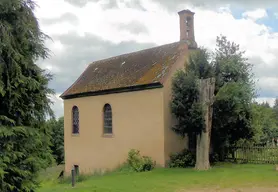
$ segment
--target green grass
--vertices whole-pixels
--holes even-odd
[[[64,166],[62,165],[58,165],[60,166],[55,166],[51,167],[46,170],[43,170],[40,174],[39,180],[44,184],[45,183],[54,183],[56,182],[58,177],[60,173],[64,168]]]
[[[115,172],[109,173],[103,176],[92,176],[81,182],[77,183],[75,188],[72,188],[69,181],[62,183],[49,179],[47,179],[42,183],[42,187],[37,191],[42,192],[61,192],[65,191],[82,192],[159,192],[172,192],[187,189],[219,188],[252,187],[278,187],[278,172],[274,170],[274,166],[272,165],[230,164],[220,164],[207,171],[203,172],[199,172],[192,169],[156,169],[150,172],[137,173],[125,172]],[[57,178],[58,173],[53,177]]]

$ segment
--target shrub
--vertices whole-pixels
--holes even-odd
[[[153,162],[151,158],[147,156],[143,156],[143,163],[144,161],[143,166],[143,171],[149,171],[153,169],[154,169],[155,165],[155,164],[154,160]]]
[[[122,172],[126,173],[130,172],[134,172],[134,169],[132,168],[131,167],[127,161],[123,163],[118,166],[114,171],[117,172]]]
[[[128,158],[127,162],[130,167],[135,171],[138,172],[149,171],[155,168],[155,163],[151,158],[147,156],[142,156],[141,158],[140,152],[139,150],[131,149],[128,154]]]
[[[196,157],[195,154],[190,151],[186,149],[185,149],[179,153],[174,154],[170,155],[170,160],[169,167],[174,168],[181,168],[192,167],[194,166],[196,161]]]
[[[215,164],[215,163],[219,162],[219,155],[217,153],[213,153],[209,155],[209,159],[211,164]]]

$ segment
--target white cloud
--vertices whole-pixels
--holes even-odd
[[[261,103],[265,103],[265,102],[269,103],[270,106],[273,107],[275,102],[275,98],[259,97],[261,98],[257,98],[256,101],[261,104]]]
[[[59,117],[63,116],[64,111],[63,110],[64,106],[63,104],[63,100],[59,97],[61,94],[60,92],[59,94],[57,93],[54,95],[50,95],[49,97],[53,103],[52,107],[51,105],[52,108],[55,113],[56,118],[60,118]]]
[[[259,79],[258,83],[258,87],[259,89],[263,89],[265,95],[275,94],[277,94],[272,96],[277,97],[278,95],[278,80],[277,76],[275,77],[264,77]]]
[[[242,15],[243,17],[248,18],[255,21],[259,19],[261,19],[268,16],[266,10],[264,9],[254,9],[256,10],[248,11],[244,12]]]
[[[142,4],[148,11],[136,10],[127,7],[122,3],[118,3],[119,9],[103,9],[99,3],[89,3],[83,7],[75,7],[60,0],[40,0],[38,3],[40,7],[37,12],[37,16],[41,19],[46,18],[57,18],[66,13],[74,13],[78,18],[79,23],[61,22],[58,19],[56,24],[47,25],[43,25],[42,28],[49,36],[60,34],[66,36],[72,31],[78,33],[81,37],[88,33],[97,36],[104,40],[117,44],[123,41],[135,41],[139,43],[154,43],[158,45],[174,42],[179,40],[179,18],[177,13],[166,10],[160,5],[153,2],[146,1],[142,1]],[[246,55],[255,66],[254,69],[255,74],[259,79],[258,87],[269,97],[275,97],[278,93],[278,79],[275,71],[278,71],[278,33],[273,33],[269,27],[265,25],[256,23],[257,20],[268,16],[265,9],[257,9],[243,13],[244,18],[238,19],[234,18],[228,6],[212,10],[199,7],[197,8],[186,6],[183,8],[188,8],[195,12],[195,36],[198,44],[213,49],[215,45],[216,36],[222,34],[228,37],[228,39],[240,44],[241,48],[247,51]],[[134,33],[126,27],[135,21],[143,24],[142,27],[147,27],[147,33]],[[64,51],[63,45],[57,40],[49,46],[56,57]],[[48,60],[44,65],[55,72],[59,71],[59,66],[51,66],[51,60]],[[53,7],[53,2],[57,5]],[[118,26],[126,26],[123,28]],[[76,62],[76,66],[80,65]],[[92,46],[92,52],[94,47]]]
[[[60,16],[65,13],[70,12],[74,12],[78,9],[72,5],[68,3],[63,0],[35,0],[35,1],[38,6],[36,10],[35,11],[36,16],[40,18],[54,18]]]
[[[182,0],[152,0],[162,5],[171,12],[173,10],[178,11],[178,9],[184,8],[185,3],[190,4],[201,7],[205,7],[209,9],[214,9],[217,7],[225,6],[227,5],[242,9],[248,9],[267,8],[271,8],[275,10],[277,10],[278,6],[278,4],[277,0],[227,0],[209,0],[211,1],[205,0],[186,0],[188,1]]]

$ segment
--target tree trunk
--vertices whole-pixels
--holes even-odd
[[[215,80],[214,78],[211,78],[207,79],[201,79],[200,82],[200,101],[202,104],[204,112],[205,126],[204,130],[199,134],[197,136],[196,157],[196,163],[195,168],[198,170],[208,170],[210,167],[209,157],[210,145],[211,130],[212,122],[212,107],[214,96]]]

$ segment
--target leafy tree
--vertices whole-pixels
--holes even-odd
[[[266,101],[267,102],[263,102],[261,105],[265,107],[270,108],[270,104]]]
[[[215,91],[216,98],[213,107],[213,120],[212,141],[214,150],[220,157],[222,161],[226,154],[227,155],[224,148],[235,145],[239,141],[243,139],[252,139],[255,133],[251,125],[252,117],[252,111],[251,104],[252,100],[255,96],[255,85],[253,81],[252,66],[244,56],[244,52],[240,50],[239,45],[229,41],[225,36],[218,36],[216,42],[217,49],[214,52],[214,57],[213,64],[215,71],[216,84]]]
[[[276,122],[277,128],[278,126],[278,98],[276,98],[274,104],[273,109],[275,116]],[[275,137],[278,137],[278,134],[276,134],[277,136]]]
[[[49,147],[50,141],[50,133],[45,124],[45,117],[54,115],[50,107],[51,102],[47,95],[54,93],[48,87],[48,83],[51,79],[51,75],[38,67],[35,63],[39,58],[44,59],[48,57],[48,51],[44,44],[44,42],[47,37],[40,29],[36,18],[33,12],[36,4],[31,0],[2,0],[0,3],[0,32],[1,36],[0,41],[0,142],[0,191],[18,192],[19,191],[26,192],[34,190],[38,184],[36,180],[38,171],[43,168],[47,167],[52,161],[51,151]]]
[[[278,97],[277,97],[274,102],[274,104],[273,108],[276,109],[278,108]]]
[[[177,124],[172,128],[175,132],[184,137],[191,133],[196,134],[200,133],[204,127],[204,123],[202,107],[199,101],[199,94],[198,79],[201,77],[206,78],[212,76],[213,72],[208,62],[208,55],[206,49],[201,49],[191,55],[189,59],[188,65],[185,66],[185,70],[178,70],[173,78],[172,85],[172,90],[173,94],[172,98],[171,107],[173,113],[177,119]]]
[[[278,98],[276,98],[274,104],[273,109],[276,115],[277,125],[278,123]]]
[[[200,79],[204,79],[209,78],[213,76],[213,69],[209,62],[209,55],[206,49],[200,49],[189,57],[189,61],[187,67],[186,65],[186,70],[179,70],[176,74],[173,80],[172,85],[173,93],[172,104],[172,108],[173,114],[178,118],[177,125],[173,127],[173,130],[184,137],[189,134],[192,137],[197,137],[197,143],[196,158],[197,156],[196,167],[198,169],[205,169],[209,168],[209,148],[204,147],[202,146],[210,145],[209,133],[205,129],[205,119],[204,115],[205,113],[203,104],[200,100],[200,91],[199,87]]]
[[[269,104],[267,105],[264,103],[260,104],[256,103],[252,103],[252,112],[253,116],[252,121],[252,126],[256,131],[255,138],[254,138],[256,143],[261,143],[265,144],[272,141],[272,138],[274,138],[278,137],[278,127],[276,115],[274,109],[269,107],[268,108]]]
[[[64,162],[64,117],[60,117],[58,120],[54,119],[49,120],[47,123],[47,125],[51,131],[51,147],[52,153],[55,159],[57,164],[60,164]]]
[[[252,80],[252,65],[248,63],[246,58],[243,57],[244,52],[240,51],[239,45],[229,41],[225,36],[218,36],[216,42],[217,49],[211,55],[203,48],[197,50],[196,53],[190,56],[188,64],[185,69],[178,71],[174,77],[172,89],[173,94],[172,103],[172,111],[177,119],[177,125],[172,129],[177,133],[183,136],[195,137],[199,135],[204,128],[203,110],[201,104],[198,100],[200,94],[198,91],[198,79],[214,77],[216,81],[215,84],[215,100],[213,106],[212,128],[211,137],[212,145],[215,153],[223,157],[227,154],[224,150],[226,147],[234,145],[242,139],[250,139],[254,137],[255,132],[251,125],[252,117],[252,111],[251,102],[255,95],[254,83]]]

